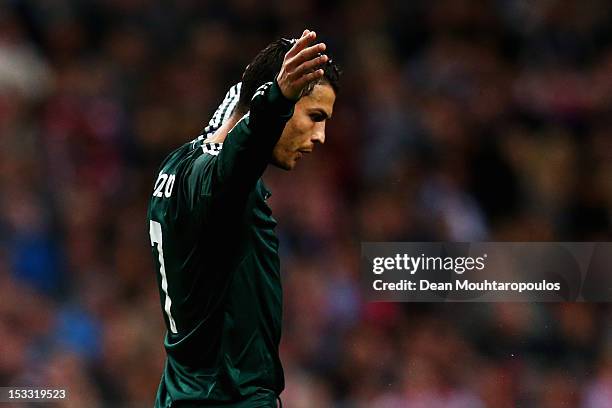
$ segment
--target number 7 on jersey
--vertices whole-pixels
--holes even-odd
[[[178,333],[174,319],[171,313],[171,307],[172,303],[168,291],[168,284],[166,274],[163,252],[163,241],[161,224],[156,221],[150,220],[150,227],[149,231],[151,243],[151,246],[157,244],[158,258],[160,266],[161,284],[165,296],[164,309],[168,319],[172,333]]]

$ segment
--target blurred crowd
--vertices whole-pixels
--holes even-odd
[[[280,237],[285,309],[281,353],[288,383],[282,396],[285,407],[408,408],[612,407],[612,306],[604,303],[546,304],[506,303],[439,304],[365,303],[358,287],[361,241],[612,241],[612,3],[606,0],[446,0],[430,1],[213,0],[1,0],[0,11],[0,386],[66,387],[70,397],[57,407],[151,407],[164,361],[162,316],[147,233],[146,208],[158,165],[169,151],[198,135],[226,91],[256,52],[278,36],[298,36],[305,27],[316,30],[344,71],[342,89],[327,128],[327,140],[291,174],[270,168],[265,176]]]

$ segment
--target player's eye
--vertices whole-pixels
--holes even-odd
[[[310,116],[311,120],[315,122],[320,122],[325,120],[325,116],[321,114],[317,113],[311,113]]]

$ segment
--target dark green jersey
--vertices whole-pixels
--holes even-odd
[[[224,144],[213,144],[198,140],[187,143],[169,155],[161,166],[148,209],[149,229],[163,313],[168,331],[164,341],[167,357],[155,407],[200,406],[264,407],[275,406],[276,396],[284,389],[284,377],[278,353],[281,330],[282,298],[277,239],[274,232],[276,223],[266,202],[270,195],[260,179],[270,159],[273,148],[293,113],[294,103],[284,97],[276,83],[268,83],[261,87],[252,99],[250,112],[231,130]]]

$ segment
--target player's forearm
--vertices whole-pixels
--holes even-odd
[[[232,86],[227,92],[222,102],[218,107],[210,120],[204,129],[202,130],[201,135],[205,137],[215,132],[223,125],[227,122],[235,108],[239,100],[242,83],[240,82]]]
[[[277,83],[274,82],[256,92],[251,102],[251,108],[249,114],[238,122],[226,138],[223,149],[219,157],[217,172],[218,179],[224,183],[254,184],[263,173],[271,157],[273,148],[282,134],[284,127],[293,114],[295,102],[284,97]]]

